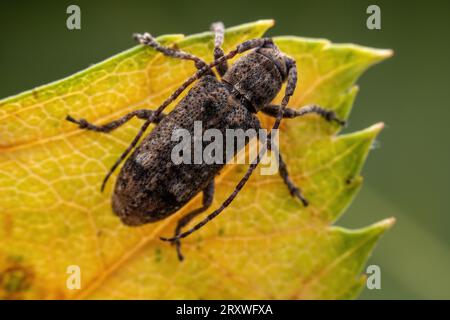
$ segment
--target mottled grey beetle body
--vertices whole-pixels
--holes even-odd
[[[175,212],[206,187],[224,165],[220,164],[174,164],[171,158],[171,151],[178,142],[170,140],[173,131],[181,127],[193,133],[194,127],[194,121],[202,121],[203,130],[214,128],[220,130],[225,137],[225,130],[241,128],[245,130],[258,127],[258,119],[239,101],[231,95],[227,86],[211,76],[205,76],[198,82],[180,102],[171,113],[167,115],[141,143],[126,161],[118,177],[112,199],[113,210],[126,225],[139,225],[160,220]]]
[[[260,152],[232,193],[220,207],[187,231],[180,232],[194,217],[207,210],[212,203],[214,192],[214,179],[224,164],[175,164],[171,158],[172,150],[178,142],[171,139],[174,129],[186,129],[193,135],[195,121],[202,121],[202,130],[217,129],[225,136],[226,129],[258,130],[261,126],[255,114],[259,111],[276,118],[272,129],[278,129],[282,118],[293,118],[312,113],[316,113],[329,121],[334,120],[340,124],[344,124],[333,112],[314,105],[306,106],[298,110],[287,108],[288,103],[295,90],[297,79],[297,70],[294,60],[284,55],[269,37],[244,41],[226,55],[221,48],[224,36],[224,28],[222,23],[216,23],[211,26],[215,35],[214,61],[208,65],[200,58],[183,51],[162,46],[149,33],[134,35],[140,43],[151,47],[169,57],[194,61],[198,71],[188,79],[176,90],[155,110],[142,109],[133,111],[112,122],[99,126],[90,123],[83,119],[77,120],[67,115],[67,120],[78,124],[80,128],[106,133],[116,129],[134,117],[145,120],[139,132],[129,146],[113,166],[103,181],[102,190],[112,173],[135,147],[134,151],[126,161],[119,174],[112,197],[112,207],[115,214],[119,216],[125,225],[137,226],[163,219],[174,213],[200,192],[203,192],[203,205],[182,217],[177,224],[174,237],[161,239],[175,243],[179,260],[183,259],[180,249],[180,240],[199,229],[214,218],[230,204],[248,180],[268,148],[277,146],[270,144]],[[292,195],[298,198],[305,206],[309,204],[289,176],[287,166],[278,152],[279,173]],[[190,90],[186,96],[166,117],[161,112],[196,80],[200,80]],[[283,82],[286,82],[285,94],[280,105],[270,104],[281,89]],[[232,58],[249,50],[253,51],[242,56],[228,69],[227,60]],[[138,144],[140,139],[151,123],[157,124],[153,131]],[[220,80],[212,73],[213,67],[217,70]],[[271,133],[267,137],[270,142]]]

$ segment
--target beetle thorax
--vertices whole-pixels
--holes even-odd
[[[286,77],[286,65],[282,54],[277,48],[261,48],[239,58],[226,73],[223,77],[223,81],[229,84],[243,97],[247,100],[252,112],[257,112],[272,101],[279,92]]]

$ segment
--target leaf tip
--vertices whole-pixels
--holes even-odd
[[[344,139],[348,141],[361,141],[363,140],[370,141],[376,138],[380,132],[384,127],[384,122],[381,122],[374,124],[371,126],[362,130],[351,133],[345,134],[338,137],[338,139]]]
[[[226,33],[230,34],[237,33],[237,34],[246,33],[252,34],[253,37],[259,37],[263,35],[267,30],[274,26],[275,22],[275,20],[271,19],[262,19],[252,22],[246,23],[239,25],[230,27],[226,29]],[[212,34],[209,31],[208,34]]]
[[[394,50],[390,49],[378,49],[377,51],[381,57],[385,58],[389,58],[393,56],[394,56]]]
[[[276,23],[277,22],[273,19],[262,19],[257,21],[256,20],[255,24],[259,24],[264,25],[270,28],[271,27],[273,27]]]
[[[390,58],[394,55],[394,51],[391,49],[370,49],[372,53],[373,60],[375,63],[383,61]]]
[[[357,52],[363,59],[366,62],[362,63],[368,67],[381,62],[393,56],[394,55],[394,51],[390,49],[379,49],[352,44],[348,45],[344,44],[345,45],[334,45],[337,46],[347,46],[347,48],[351,48]]]
[[[255,25],[266,31],[271,28],[276,24],[276,21],[273,19],[260,19],[262,20],[258,20],[253,24]]]
[[[386,230],[390,229],[396,222],[396,218],[394,217],[390,217],[388,218],[383,220],[377,223],[377,224],[381,229]]]
[[[377,134],[382,130],[383,130],[385,126],[384,122],[380,122],[378,123],[377,123],[373,125],[369,128],[369,130],[376,133]]]
[[[388,230],[395,224],[396,220],[394,217],[390,217],[375,223],[368,227],[367,230],[368,232],[377,237],[382,235],[382,234]]]

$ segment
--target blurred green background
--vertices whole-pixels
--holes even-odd
[[[391,48],[395,50],[394,57],[368,71],[359,82],[361,89],[356,101],[347,132],[361,129],[379,121],[386,122],[386,128],[379,138],[379,145],[371,153],[363,172],[365,183],[362,190],[351,207],[338,224],[347,227],[362,227],[390,216],[397,217],[397,224],[384,237],[368,264],[380,265],[382,273],[382,290],[364,290],[361,299],[450,299],[450,214],[449,210],[450,170],[450,149],[448,143],[450,136],[450,32],[450,1],[302,1],[298,0],[218,1],[142,1],[130,0],[126,1],[20,1],[1,1],[0,9],[0,97],[5,97],[62,78],[134,45],[130,35],[134,32],[148,31],[155,35],[174,33],[190,34],[207,30],[211,22],[221,20],[229,26],[264,18],[274,18],[277,24],[268,35],[295,35],[326,38],[336,42],[349,42],[380,48]],[[74,3],[81,7],[82,30],[70,31],[66,28],[66,7]],[[381,7],[382,30],[367,30],[366,25],[366,9],[372,3]]]

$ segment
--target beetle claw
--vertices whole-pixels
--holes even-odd
[[[168,242],[172,242],[172,243],[176,241],[177,239],[176,237],[170,238],[160,237],[160,240]]]
[[[338,119],[340,118],[336,118],[332,120],[334,120],[334,121],[338,123],[338,124],[342,126],[346,126],[347,122],[344,120]]]

